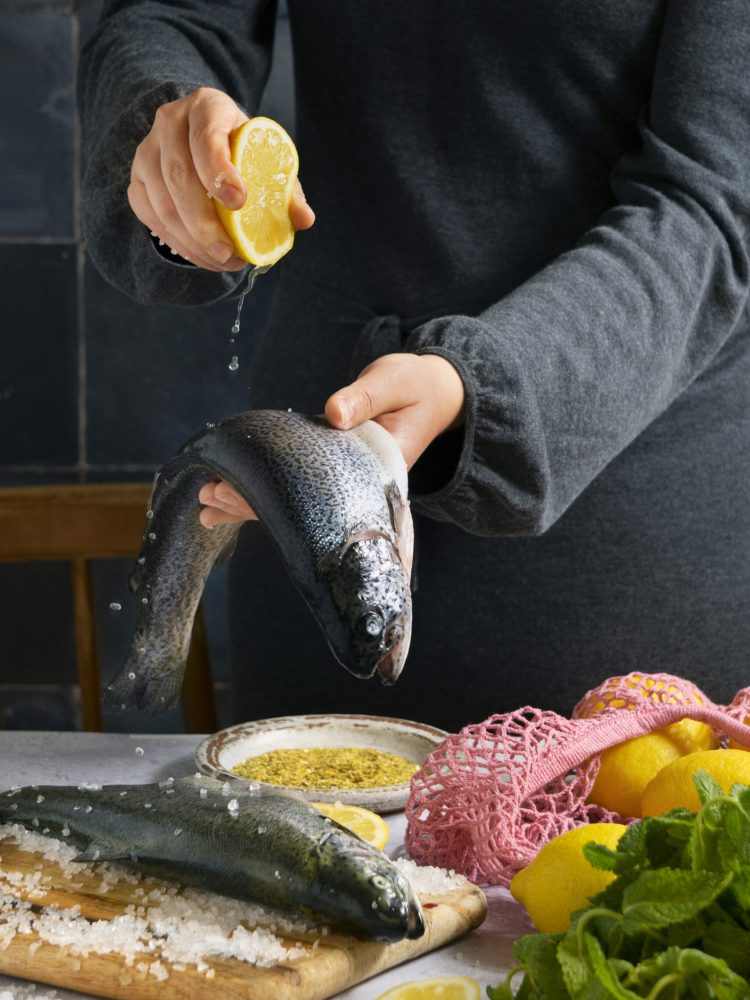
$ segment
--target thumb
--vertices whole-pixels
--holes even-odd
[[[386,356],[364,370],[355,382],[339,390],[328,399],[325,409],[325,415],[330,424],[339,429],[346,429],[357,426],[384,413],[400,409],[413,401],[405,397],[409,395],[400,379],[393,377],[397,373],[391,370]]]
[[[228,208],[235,210],[241,208],[248,196],[241,176],[231,161],[230,134],[248,119],[231,98],[220,91],[202,87],[191,106],[188,117],[190,150],[199,179],[209,194],[220,199]]]

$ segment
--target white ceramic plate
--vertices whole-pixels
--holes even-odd
[[[203,773],[223,780],[242,781],[247,780],[231,773],[233,768],[248,758],[277,749],[324,747],[366,747],[400,755],[420,766],[430,752],[448,736],[445,731],[424,724],[397,719],[364,715],[337,715],[307,715],[275,718],[239,724],[216,733],[202,742],[196,752],[196,763]],[[395,785],[353,789],[287,789],[313,801],[340,802],[364,807],[377,812],[393,812],[404,808],[409,795],[409,783]]]

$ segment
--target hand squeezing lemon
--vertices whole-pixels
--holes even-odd
[[[231,160],[243,179],[247,192],[245,204],[239,210],[231,210],[216,199],[215,208],[220,220],[233,242],[238,256],[256,266],[269,266],[275,263],[293,247],[295,229],[289,212],[296,187],[299,162],[296,147],[287,132],[276,121],[263,117],[257,117],[246,122],[233,133],[231,140]]]

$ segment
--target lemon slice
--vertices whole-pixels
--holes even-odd
[[[231,140],[231,159],[241,175],[247,188],[247,198],[243,207],[234,212],[215,199],[214,204],[220,220],[234,244],[238,256],[257,266],[274,264],[291,249],[294,241],[294,229],[290,220],[289,207],[297,177],[299,161],[296,147],[288,134],[276,121],[263,117],[257,117],[246,122],[235,131]]]
[[[481,1000],[481,990],[479,982],[472,978],[460,976],[446,976],[431,979],[419,980],[404,983],[390,989],[379,996],[376,1000]]]
[[[381,850],[385,847],[390,835],[390,830],[384,820],[377,814],[361,807],[346,805],[339,802],[335,803],[321,803],[313,802],[314,806],[325,815],[330,817],[356,834],[362,839]]]

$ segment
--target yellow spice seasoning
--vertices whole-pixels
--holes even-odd
[[[366,788],[387,786],[407,782],[418,769],[418,765],[398,755],[365,747],[316,747],[275,750],[252,757],[233,767],[233,773],[242,777],[271,784],[303,789]]]

